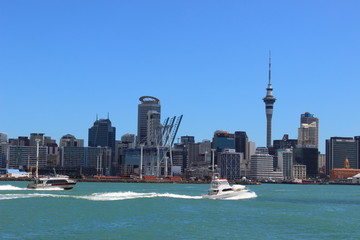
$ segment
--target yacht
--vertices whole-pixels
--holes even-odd
[[[39,177],[38,172],[39,152],[39,139],[36,139],[37,145],[36,167],[36,173],[34,179],[34,183],[32,183],[28,184],[27,188],[32,189],[37,189],[41,190],[54,188],[58,188],[66,190],[70,190],[71,189],[75,186],[76,182],[76,181],[69,178],[68,176],[64,175],[60,175],[56,174],[56,171],[54,176],[43,176]]]
[[[225,178],[219,178],[215,176],[214,165],[214,157],[215,149],[212,149],[213,154],[212,155],[212,180],[210,186],[210,188],[207,195],[203,195],[202,197],[204,198],[211,199],[225,199],[235,197],[239,197],[244,193],[251,192],[243,185],[233,185],[231,186]]]
[[[238,196],[241,194],[250,191],[243,185],[232,185],[232,186],[228,183],[227,179],[221,178],[213,177],[208,194],[207,195],[203,195],[203,198],[214,199],[224,199]]]

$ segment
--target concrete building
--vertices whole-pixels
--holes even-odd
[[[155,113],[156,111],[157,117],[153,119],[152,124],[153,126],[160,126],[161,113],[161,109],[160,100],[154,97],[150,96],[143,96],[138,99],[142,102],[138,105],[138,124],[137,141],[137,145],[143,144],[147,144],[148,142],[148,135],[150,130],[148,130],[149,124],[148,122],[149,118],[149,113],[150,111]],[[155,127],[154,127],[153,132],[157,128]],[[151,142],[151,138],[149,141]],[[153,135],[155,135],[155,132],[154,133]]]
[[[274,177],[273,172],[273,156],[269,155],[268,150],[266,147],[258,147],[256,150],[255,154],[251,156],[251,161],[250,172],[249,177],[256,180],[270,179],[270,178]]]

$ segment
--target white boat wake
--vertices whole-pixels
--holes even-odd
[[[26,188],[22,188],[10,185],[0,185],[0,191],[7,191],[22,190],[26,190]]]
[[[133,192],[127,191],[129,192],[119,192],[99,193],[95,193],[89,196],[78,196],[75,198],[82,199],[83,199],[95,201],[107,201],[126,200],[130,199],[147,198],[169,198],[190,199],[201,199],[201,196],[192,196],[175,194],[167,193],[139,193]]]
[[[194,196],[178,194],[168,193],[157,193],[153,192],[147,193],[141,193],[129,191],[123,192],[115,192],[95,193],[88,195],[75,195],[55,194],[35,193],[32,192],[40,190],[39,189],[33,190],[35,189],[22,188],[10,185],[0,185],[0,200],[20,199],[29,198],[38,198],[42,197],[55,198],[66,198],[81,199],[93,201],[115,201],[136,199],[145,198],[164,198],[187,199],[203,199],[203,196]],[[238,196],[234,196],[227,198],[223,198],[219,200],[237,200],[255,198],[258,196],[253,192],[248,192]],[[12,193],[6,194],[5,191],[31,191],[31,193],[26,193],[16,194]],[[55,187],[53,188],[45,189],[40,191],[64,191],[60,188]]]

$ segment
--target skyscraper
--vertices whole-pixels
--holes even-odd
[[[110,119],[100,119],[95,121],[93,127],[89,128],[88,143],[88,147],[89,145],[88,151],[92,151],[90,147],[95,147],[101,149],[98,147],[107,147],[110,149],[100,150],[100,152],[95,149],[92,153],[96,152],[98,154],[102,156],[105,151],[107,156],[102,165],[105,170],[105,174],[112,174],[117,174],[118,168],[117,162],[115,160],[115,146],[116,128],[112,126]],[[88,159],[86,160],[86,164],[90,167]]]
[[[344,161],[347,157],[351,168],[355,169],[359,169],[358,150],[358,139],[350,137],[332,137],[326,140],[326,173],[329,174],[332,169],[337,168],[344,168]]]
[[[235,134],[235,148],[236,152],[241,153],[243,153],[243,157],[244,159],[248,159],[249,152],[248,145],[248,137],[245,131],[236,131]]]
[[[114,152],[115,148],[115,144],[116,128],[111,126],[111,121],[108,119],[100,119],[95,121],[93,127],[89,128],[88,142],[88,146],[91,147],[98,147],[98,146],[111,148]]]
[[[159,129],[155,126],[160,126],[161,111],[160,100],[154,97],[150,96],[143,96],[138,99],[142,102],[138,105],[138,122],[137,143],[138,145],[142,144],[146,144],[148,143],[148,139],[149,137],[149,142],[151,142],[150,136],[154,136],[156,135],[154,131],[158,130]],[[149,122],[151,123],[150,125],[153,129],[149,129]],[[151,111],[151,113],[149,116],[149,111]]]
[[[267,142],[267,147],[271,147],[272,137],[272,119],[273,109],[273,105],[276,100],[272,94],[272,90],[273,90],[271,82],[271,55],[269,58],[269,80],[267,89],[267,93],[266,97],[263,98],[263,100],[266,106],[266,110],[267,128],[267,138],[266,144]]]
[[[305,113],[301,115],[300,127],[298,131],[298,144],[299,144],[303,147],[309,147],[318,148],[318,141],[319,123],[319,119],[313,116],[315,115],[308,112],[305,112]]]

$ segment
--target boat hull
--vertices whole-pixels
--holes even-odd
[[[32,189],[36,189],[43,190],[55,188],[61,188],[65,190],[69,190],[73,188],[75,188],[74,187],[76,183],[71,183],[62,185],[56,184],[44,184],[30,183],[32,184],[28,184],[27,188]]]
[[[246,190],[243,190],[245,191],[237,191],[225,193],[213,195],[203,195],[202,198],[207,199],[226,199],[236,197],[238,197],[244,194],[244,193],[248,193],[250,191]]]

